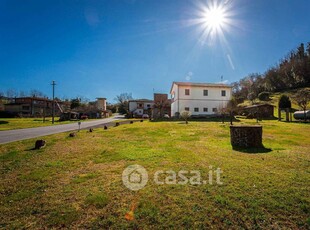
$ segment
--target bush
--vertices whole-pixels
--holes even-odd
[[[270,93],[268,92],[261,92],[258,96],[259,100],[264,101],[266,101],[270,100],[269,96],[270,98]]]
[[[191,116],[191,112],[189,111],[182,111],[181,113],[181,117],[185,120],[186,124],[188,124],[188,120]]]

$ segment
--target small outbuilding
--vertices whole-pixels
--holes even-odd
[[[273,118],[274,116],[274,108],[275,106],[268,104],[259,104],[255,105],[244,107],[241,110],[241,114],[245,115],[250,118]]]

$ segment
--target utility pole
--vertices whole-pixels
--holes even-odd
[[[52,81],[52,84],[51,84],[53,88],[53,96],[52,94],[53,99],[51,100],[53,100],[52,107],[52,124],[54,124],[55,109],[55,85],[56,85],[55,81]]]

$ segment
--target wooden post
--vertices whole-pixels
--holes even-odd
[[[289,108],[287,108],[285,109],[286,113],[286,121],[289,122]]]

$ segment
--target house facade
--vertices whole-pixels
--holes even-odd
[[[206,116],[218,113],[221,108],[225,108],[228,102],[232,96],[232,87],[228,85],[224,84],[201,83],[181,82],[173,82],[171,88],[170,92],[172,100],[171,107],[171,116],[177,116],[183,111],[190,111],[193,116]]]
[[[16,98],[15,97],[14,102],[6,104],[5,105],[5,111],[12,113],[20,114],[24,115],[33,116],[39,115],[44,113],[47,115],[51,115],[53,106],[53,101],[46,98],[30,97],[19,97],[21,98]],[[60,113],[57,107],[55,105],[55,109],[56,113]]]
[[[132,117],[142,117],[144,113],[145,114],[151,115],[152,110],[154,103],[154,101],[153,100],[143,99],[139,99],[137,100],[130,100],[128,103],[129,111]]]
[[[11,102],[4,105],[4,111],[5,111],[10,114],[25,116],[50,116],[52,115],[53,107],[53,100],[47,99],[49,98],[29,97],[20,97],[18,98],[14,98]],[[63,107],[65,108],[70,107],[69,102],[55,101],[55,115],[58,116],[63,112],[62,106]]]
[[[166,114],[170,116],[171,114],[171,99],[168,99],[168,94],[156,93],[154,93],[154,105],[153,107],[152,118],[158,119],[156,118],[163,118]]]

